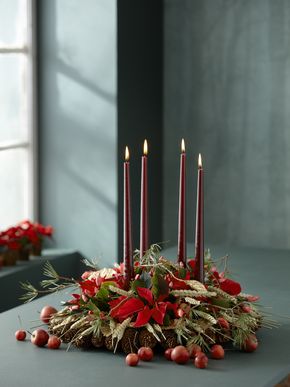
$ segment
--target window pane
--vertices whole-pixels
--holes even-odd
[[[0,180],[1,184],[0,191],[1,212],[0,217],[0,228],[2,229],[18,222],[28,217],[28,154],[27,150],[21,149],[0,151]]]
[[[26,105],[24,77],[26,60],[25,55],[19,54],[0,54],[0,135],[0,143],[4,141],[23,140],[27,139],[27,124],[25,119],[26,113]]]
[[[22,45],[25,43],[26,39],[26,0],[0,0],[0,46],[17,45]]]

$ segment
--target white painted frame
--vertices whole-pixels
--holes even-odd
[[[0,152],[7,150],[21,148],[27,149],[28,155],[28,217],[33,220],[38,220],[38,166],[37,127],[37,96],[36,63],[36,0],[25,0],[27,23],[27,43],[22,46],[14,46],[0,47],[0,53],[7,54],[21,53],[26,55],[27,61],[27,75],[26,79],[27,89],[26,101],[28,141],[24,141],[5,143],[0,143]]]

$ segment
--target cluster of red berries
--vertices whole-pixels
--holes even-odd
[[[38,347],[42,347],[46,345],[50,349],[58,349],[61,344],[61,340],[57,336],[53,335],[49,336],[49,334],[43,329],[35,329],[31,334],[31,342]],[[56,313],[57,311],[56,309],[50,306],[45,306],[42,310],[40,314],[41,321],[48,324],[50,318],[52,314]],[[26,330],[17,330],[15,333],[16,340],[20,341],[24,341],[26,338]]]
[[[189,351],[186,347],[179,345],[174,348],[170,348],[165,351],[164,355],[168,361],[173,361],[178,364],[186,364],[192,357],[194,365],[198,368],[206,368],[208,363],[208,358],[198,345],[193,345]],[[139,360],[146,361],[151,361],[154,355],[152,349],[148,347],[141,347],[138,351],[138,353],[131,353],[126,356],[126,364],[129,366],[136,366],[139,362]],[[211,349],[210,353],[213,359],[224,359],[224,348],[220,345],[214,345]]]

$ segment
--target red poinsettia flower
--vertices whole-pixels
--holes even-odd
[[[227,278],[223,278],[219,280],[220,286],[221,289],[227,293],[234,296],[239,294],[241,291],[241,285],[237,282]]]
[[[223,272],[219,273],[216,267],[212,267],[211,269],[211,273],[210,278],[213,282],[215,286],[219,287],[224,291],[229,294],[234,296],[239,294],[241,291],[241,285],[237,282],[225,277],[225,273]]]
[[[129,299],[124,296],[120,297],[117,299],[109,302],[111,309],[111,316],[121,321],[137,313],[137,317],[135,322],[134,327],[140,327],[146,324],[152,319],[159,324],[163,324],[163,322],[167,309],[174,309],[174,305],[169,302],[160,301],[164,297],[158,298],[155,302],[153,294],[151,290],[146,288],[138,287],[137,291],[139,298],[131,298]]]
[[[99,287],[97,285],[95,280],[86,279],[86,280],[78,282],[82,290],[83,294],[88,295],[86,296],[93,297],[97,292]]]

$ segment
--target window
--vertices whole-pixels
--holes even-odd
[[[0,130],[0,229],[9,226],[25,218],[35,219],[37,215],[36,186],[36,147],[35,106],[34,45],[34,0],[0,0],[0,7]]]

